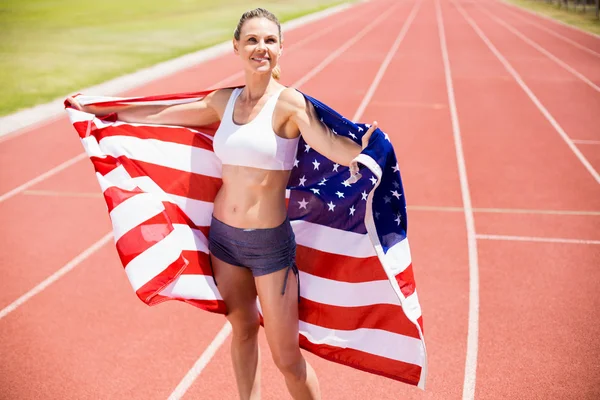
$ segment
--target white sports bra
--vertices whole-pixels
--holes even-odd
[[[236,100],[242,91],[242,88],[235,88],[232,93],[228,102],[218,129],[215,134],[213,144],[214,152],[223,164],[244,166],[270,170],[291,170],[294,164],[299,138],[290,139],[279,137],[274,131],[272,125],[273,115],[277,101],[281,93],[286,88],[283,88],[269,98],[260,111],[253,120],[243,125],[236,124],[233,120],[233,111]]]

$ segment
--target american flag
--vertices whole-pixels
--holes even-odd
[[[424,388],[427,366],[421,311],[416,289],[407,234],[406,201],[396,158],[387,134],[377,128],[366,147],[358,157],[362,178],[354,183],[348,183],[349,169],[331,161],[313,149],[301,138],[287,189],[288,214],[296,236],[301,295],[299,331],[301,347],[325,359]],[[93,165],[108,207],[117,250],[128,278],[138,297],[150,306],[168,300],[180,300],[211,312],[226,313],[226,307],[212,278],[207,241],[215,196],[221,185],[221,164],[212,149],[212,137],[218,126],[188,127],[137,124],[118,121],[114,114],[102,119],[71,108],[65,103],[71,120]],[[77,96],[82,105],[113,106],[131,104],[177,104],[199,100],[210,92],[129,98]],[[359,144],[369,125],[352,122],[316,99],[305,95],[314,106],[320,119],[336,134],[348,137]]]

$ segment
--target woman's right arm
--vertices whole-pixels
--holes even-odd
[[[210,124],[220,120],[219,104],[223,94],[220,89],[209,94],[199,101],[183,104],[163,106],[147,105],[129,105],[114,107],[84,106],[71,97],[67,99],[76,109],[99,116],[107,115],[116,112],[120,121],[135,123],[172,125],[185,126],[198,126]]]

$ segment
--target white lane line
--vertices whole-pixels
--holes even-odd
[[[526,84],[521,77],[512,66],[490,41],[475,22],[467,15],[460,5],[453,0],[452,2],[458,10],[492,52],[504,66],[529,97],[539,110],[555,129],[571,150],[592,176],[599,185],[600,183],[600,175],[575,145],[563,129]]]
[[[534,242],[554,243],[577,244],[585,244],[600,245],[600,240],[585,240],[575,239],[557,238],[535,237],[512,236],[506,235],[492,235],[478,234],[476,239],[485,240],[517,241]]]
[[[81,160],[88,157],[86,153],[81,153],[44,173],[9,191],[1,195],[0,196],[0,203],[24,191],[30,187],[58,173]]]
[[[470,210],[474,213],[488,213],[511,214],[525,214],[538,215],[543,214],[565,216],[600,216],[600,211],[586,211],[564,210],[552,210],[530,209],[520,209],[498,208],[473,208]],[[429,211],[452,212],[464,212],[466,208],[462,207],[427,206],[423,206],[413,205],[406,208],[410,211]]]
[[[92,192],[94,193],[86,192],[65,192],[59,191],[37,190],[27,190],[22,193],[25,195],[41,196],[54,197],[73,197],[96,198],[103,198],[103,194],[99,192]]]
[[[583,144],[596,145],[600,145],[600,141],[596,140],[579,140],[575,139],[571,142],[578,144]]]
[[[406,20],[394,43],[388,52],[366,94],[351,121],[358,121],[362,116],[367,106],[371,100],[385,73],[412,23],[421,5],[421,2],[416,2]]]
[[[214,355],[230,334],[232,330],[230,323],[226,322],[210,344],[205,350],[193,366],[188,372],[168,398],[168,400],[177,400],[181,399],[211,360]]]
[[[450,62],[446,40],[444,24],[439,0],[435,0],[440,43],[444,67],[446,84],[455,146],[462,198],[465,209],[464,213],[466,225],[469,262],[469,305],[468,322],[467,345],[463,386],[463,399],[469,400],[474,399],[476,382],[478,351],[479,307],[479,277],[478,254],[474,219],[466,169],[459,121],[454,92]]]
[[[600,58],[600,53],[597,52],[587,47],[582,45],[577,42],[550,29],[536,22],[533,22],[531,18],[526,17],[520,13],[514,10],[508,10],[511,14],[528,24],[529,24],[554,36],[592,55]]]
[[[477,6],[481,11],[525,42],[549,58],[563,68],[581,80],[593,89],[600,93],[600,87],[578,71],[535,42],[527,37],[518,30],[500,18],[497,17],[481,6]]]
[[[158,79],[178,72],[223,55],[231,50],[231,41],[229,40],[220,44],[139,70],[133,73],[116,78],[95,86],[78,90],[82,93],[101,93],[106,96],[116,95],[135,88]],[[29,131],[48,119],[60,117],[64,112],[63,101],[70,93],[62,96],[48,103],[38,105],[0,118],[0,141],[9,140]],[[353,4],[342,4],[283,23],[281,28],[286,31],[295,29],[306,24],[325,18],[355,6],[361,2],[357,2]],[[3,138],[2,137],[10,134],[10,136]]]
[[[376,27],[393,11],[401,5],[399,3],[393,7],[389,8],[386,12],[382,13],[378,18],[372,21],[359,32],[351,39],[332,53],[319,64],[300,79],[290,86],[298,88],[300,87],[315,76],[342,54],[361,39],[368,33]]]
[[[577,27],[547,16],[532,10],[512,4],[506,0],[496,0],[500,3],[512,8],[516,10],[522,11],[534,16],[551,22],[571,29],[579,33],[583,33],[596,39],[600,39],[600,35],[590,32],[584,30]]]
[[[201,373],[216,352],[227,338],[231,332],[231,327],[228,321],[196,363],[179,384],[172,394],[169,396],[168,400],[177,400],[182,398]],[[314,68],[299,80],[290,86],[298,88],[309,80],[322,70],[352,45],[361,38],[386,16],[392,11],[399,7],[397,6],[391,8],[385,13],[366,27],[343,46]]]
[[[0,320],[23,304],[31,298],[39,293],[84,261],[111,240],[113,236],[112,232],[109,232],[100,239],[74,258],[61,268],[36,286],[9,305],[0,311]]]

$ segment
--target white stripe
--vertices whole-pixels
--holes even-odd
[[[596,145],[600,145],[600,141],[596,140],[577,140],[575,139],[574,138],[573,143],[580,144],[587,144]]]
[[[337,281],[320,277],[300,271],[300,284],[301,296],[312,301],[333,306],[346,307],[353,307],[366,306],[376,304],[382,304],[401,305],[397,295],[392,289],[388,279],[368,282],[353,283]]]
[[[597,52],[589,48],[582,45],[577,42],[550,29],[542,25],[532,21],[531,18],[527,18],[518,12],[514,10],[508,10],[512,15],[516,16],[523,21],[538,28],[582,50],[596,57],[600,57],[600,53]]]
[[[534,41],[525,36],[518,30],[503,20],[493,15],[483,7],[479,7],[483,13],[487,15],[498,23],[503,26],[515,35],[540,52],[569,72],[581,80],[593,89],[600,92],[600,88],[597,85],[582,74],[547,50]]]
[[[181,275],[161,291],[159,295],[175,298],[180,298],[194,300],[223,300],[215,284],[212,276],[184,274],[186,275]]]
[[[589,240],[575,239],[555,238],[533,237],[512,236],[504,235],[490,235],[478,234],[476,239],[491,240],[518,241],[542,242],[551,243],[557,243],[580,244],[591,244],[596,245],[600,244],[600,240]]]
[[[225,341],[232,331],[232,328],[228,320],[210,344],[204,351],[200,357],[171,394],[167,400],[177,400],[181,399],[206,366],[210,361],[214,355]]]
[[[389,50],[376,75],[372,83],[354,115],[351,121],[358,121],[362,116],[367,106],[371,100],[380,82],[393,58],[416,16],[422,2],[416,2],[413,7],[409,15],[405,21],[393,45]]]
[[[453,2],[458,10],[492,52],[509,72],[539,110],[555,129],[571,150],[592,176],[596,182],[600,184],[600,175],[585,157],[573,143],[569,137],[563,129],[526,84],[521,77],[513,67],[496,48],[478,26],[464,11],[458,3]]]
[[[354,36],[330,54],[318,65],[306,74],[300,79],[289,86],[291,87],[299,88],[304,84],[315,76],[320,72],[338,57],[345,52],[374,28],[378,26],[388,15],[398,7],[398,5],[389,8],[386,12],[382,13],[378,18],[372,21]]]
[[[130,282],[135,291],[137,290],[158,275],[179,257],[184,250],[197,251],[208,253],[208,243],[207,239],[200,231],[189,228],[189,226],[180,224],[173,224],[174,230],[163,239],[146,250],[129,262],[125,269]]]
[[[212,202],[201,201],[182,196],[166,193],[150,178],[146,176],[131,178],[123,166],[119,166],[103,176],[99,173],[96,174],[103,192],[112,187],[117,187],[128,191],[138,188],[144,192],[152,195],[154,200],[162,202],[168,202],[177,205],[192,221],[196,226],[210,226],[212,218],[212,212],[214,206]]]
[[[32,289],[23,295],[6,307],[0,311],[0,320],[34,296],[38,294],[84,261],[107,243],[109,242],[112,237],[112,232],[109,232],[100,239],[70,261],[65,265],[37,285]]]
[[[161,202],[156,200],[153,195],[145,193],[141,193],[133,196],[124,201],[113,209],[110,213],[110,217],[112,221],[115,240],[117,241],[125,234],[139,225],[164,211],[164,206]]]
[[[445,78],[449,103],[459,176],[466,225],[469,260],[469,310],[467,340],[467,348],[465,362],[465,372],[463,386],[463,400],[474,399],[475,393],[478,350],[479,306],[479,276],[478,257],[475,227],[465,162],[459,121],[454,92],[450,62],[446,40],[443,18],[439,0],[435,0],[436,12],[439,29],[439,35],[445,74]]]
[[[350,330],[330,329],[300,321],[299,324],[300,334],[306,337],[311,343],[318,344],[324,344],[338,347],[342,349],[349,348],[372,354],[394,360],[416,365],[422,366],[425,357],[425,353],[422,340],[384,330],[365,328]]]
[[[81,160],[86,158],[86,153],[82,153],[49,170],[46,172],[7,192],[1,195],[0,196],[0,203],[4,201],[9,199],[33,186],[42,181],[62,171]]]
[[[133,160],[141,161],[187,172],[191,172],[207,176],[221,178],[221,163],[213,152],[208,150],[186,145],[153,139],[141,139],[136,137],[124,136],[110,136],[102,139],[99,144],[101,149],[104,154],[116,157],[125,156]]]
[[[313,248],[324,252],[359,258],[366,258],[376,256],[376,253],[370,240],[368,235],[351,232],[301,220],[293,220],[291,224],[296,237],[296,244]]]
[[[388,249],[383,258],[385,263],[391,274],[395,276],[404,271],[411,265],[412,261],[410,249],[408,240],[409,239],[405,238]]]

